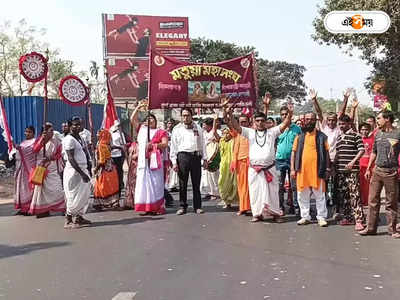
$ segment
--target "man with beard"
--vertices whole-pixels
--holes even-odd
[[[249,145],[249,160],[250,164],[248,174],[250,198],[251,209],[253,215],[252,222],[258,222],[262,220],[264,210],[273,216],[275,221],[279,220],[282,216],[282,212],[279,206],[279,174],[275,166],[275,141],[278,136],[288,128],[291,123],[293,112],[293,105],[288,105],[288,114],[283,122],[279,125],[270,129],[266,129],[266,115],[261,112],[254,113],[254,125],[255,129],[243,127],[241,127],[233,116],[232,109],[232,105],[228,106],[229,100],[225,100],[223,103],[225,117],[228,121],[229,128],[234,130],[248,139]]]
[[[399,165],[398,159],[400,151],[400,133],[397,129],[393,127],[394,117],[393,113],[389,111],[382,111],[377,117],[377,122],[379,130],[376,135],[371,156],[368,165],[367,170],[365,175],[367,179],[371,178],[369,199],[368,204],[368,218],[366,230],[360,231],[360,235],[376,235],[378,224],[381,199],[380,197],[383,186],[385,188],[386,198],[386,215],[388,226],[388,234],[395,238],[400,238],[400,234],[397,230],[396,226],[397,222],[398,196],[398,174],[397,172]],[[371,169],[375,162],[375,167],[372,171]]]
[[[317,217],[319,226],[324,227],[328,225],[326,221],[327,216],[327,212],[325,196],[325,179],[328,175],[330,170],[329,148],[326,134],[316,129],[316,114],[311,112],[305,115],[304,122],[303,132],[295,138],[292,151],[291,160],[291,174],[292,178],[296,178],[297,182],[298,201],[300,208],[301,219],[296,224],[303,225],[309,224],[311,220],[310,213],[310,198],[312,192],[316,199]]]
[[[317,97],[317,92],[311,88],[310,93],[319,121],[320,130],[327,136],[329,148],[329,155],[332,167],[336,154],[336,145],[338,138],[340,134],[340,130],[337,125],[337,121],[340,116],[344,114],[346,110],[349,97],[351,93],[351,89],[347,89],[344,94],[344,100],[341,110],[337,114],[334,112],[328,112],[326,117],[324,118],[322,110],[318,102]],[[333,171],[328,179],[328,185],[330,185],[332,192],[331,198],[327,200],[329,204],[335,206],[336,212],[333,217],[336,218],[340,215],[338,213],[340,209],[339,205],[333,195],[337,194],[336,190],[337,186],[335,174]]]
[[[340,205],[343,218],[340,222],[340,225],[355,225],[355,230],[359,231],[364,229],[363,223],[364,219],[364,215],[360,197],[359,160],[361,158],[365,151],[361,136],[351,128],[352,126],[352,121],[348,115],[342,115],[339,119],[339,127],[341,132],[336,145],[336,151],[335,166],[337,174],[337,201]]]

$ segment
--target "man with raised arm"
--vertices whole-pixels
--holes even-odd
[[[266,117],[264,113],[260,112],[256,112],[253,117],[255,130],[251,128],[241,127],[237,121],[233,116],[232,111],[232,105],[228,106],[229,99],[222,102],[223,104],[225,117],[228,121],[228,125],[231,130],[234,130],[249,140],[249,158],[250,164],[248,174],[250,198],[251,209],[253,215],[252,222],[257,222],[263,220],[263,211],[265,210],[273,216],[275,220],[281,219],[282,213],[279,204],[279,174],[275,166],[275,139],[288,128],[291,123],[293,112],[293,105],[288,105],[288,114],[284,120],[280,125],[266,130]]]

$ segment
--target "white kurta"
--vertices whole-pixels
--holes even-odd
[[[271,182],[267,182],[263,171],[258,173],[250,166],[258,166],[267,167],[271,165],[275,162],[275,139],[281,134],[280,127],[276,126],[266,131],[264,137],[262,132],[258,132],[258,137],[256,140],[256,132],[254,129],[242,127],[242,135],[249,140],[249,155],[250,165],[248,173],[249,177],[249,190],[250,202],[253,216],[261,216],[265,208],[269,213],[280,215],[281,211],[279,205],[279,174],[275,167],[270,168],[269,171],[272,174],[273,178]]]

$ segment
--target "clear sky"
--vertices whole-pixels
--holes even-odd
[[[116,0],[112,1],[98,0],[42,0],[38,1],[26,0],[13,0],[2,3],[0,11],[0,22],[10,19],[15,25],[18,20],[25,18],[28,24],[47,29],[47,40],[53,48],[60,48],[62,58],[74,61],[80,69],[88,69],[90,60],[102,62],[102,30],[101,13],[114,13],[143,15],[188,16],[190,36],[217,39],[242,45],[250,45],[256,47],[260,57],[270,60],[280,60],[303,65],[307,68],[305,79],[307,86],[317,89],[320,95],[326,98],[335,97],[342,97],[342,91],[348,87],[355,87],[363,104],[371,104],[372,100],[363,87],[363,83],[369,73],[369,67],[356,57],[348,57],[336,46],[321,46],[310,38],[313,31],[312,22],[317,13],[317,3],[323,4],[323,0],[282,1],[260,0],[204,0],[200,1],[180,0],[156,0],[138,1]]]

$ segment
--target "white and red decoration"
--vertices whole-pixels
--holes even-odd
[[[47,60],[41,53],[33,52],[20,57],[19,64],[20,71],[24,78],[29,82],[35,83],[40,81],[46,79],[48,70]]]
[[[65,102],[70,105],[77,106],[85,104],[89,97],[88,89],[81,79],[74,75],[70,75],[63,78],[60,83],[59,88],[59,92],[61,99]]]

